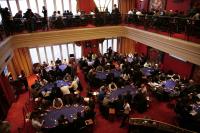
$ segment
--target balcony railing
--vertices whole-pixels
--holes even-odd
[[[61,29],[66,29],[74,27],[84,27],[90,24],[91,25],[97,26],[118,25],[123,25],[132,27],[151,32],[153,32],[164,35],[181,39],[198,43],[200,43],[200,20],[193,20],[189,18],[185,17],[176,17],[162,16],[142,15],[114,14],[98,13],[100,14],[92,15],[88,15],[74,16],[70,15],[63,17],[50,17],[47,19],[48,25],[48,30]],[[6,37],[10,35],[29,32],[32,32],[47,31],[47,27],[45,27],[44,22],[44,18],[39,17],[35,17],[33,18],[28,20],[24,18],[18,19],[20,18],[14,18],[6,23],[7,28],[3,25],[1,25],[0,30],[0,39],[2,40]]]

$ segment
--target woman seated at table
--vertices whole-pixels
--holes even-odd
[[[63,106],[63,102],[61,98],[55,98],[53,101],[53,108],[57,109],[61,109]]]
[[[117,90],[117,85],[113,82],[112,82],[108,85],[108,89],[110,93],[111,92]]]
[[[71,81],[71,79],[72,79],[70,74],[68,73],[67,72],[63,79],[65,82]]]

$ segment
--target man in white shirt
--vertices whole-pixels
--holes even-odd
[[[197,12],[192,18],[194,20],[200,20],[200,13]]]
[[[64,97],[65,94],[66,95],[70,94],[69,87],[70,86],[63,86],[59,89],[62,91]]]
[[[142,12],[138,10],[136,13],[136,15],[139,15],[137,16],[142,15]]]
[[[129,10],[128,13],[128,15],[133,15],[133,11],[131,10]]]
[[[130,106],[127,100],[125,100],[124,104],[123,108],[124,107],[123,117],[122,122],[120,126],[121,128],[125,126],[125,123],[128,118],[129,120],[129,114],[131,110]]]

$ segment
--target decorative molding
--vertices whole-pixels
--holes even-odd
[[[103,38],[108,38],[122,36],[125,32],[125,28],[121,26],[110,26],[106,27],[102,27],[88,28],[72,29],[55,31],[46,32],[42,32],[26,34],[22,34],[13,36],[11,40],[12,44],[16,44],[14,46],[14,48],[29,47],[42,46],[46,45],[61,44],[69,42],[79,41],[96,39]]]
[[[0,44],[0,67],[2,72],[2,68],[6,65],[6,63],[10,61],[5,62],[5,60],[8,56],[9,55],[13,56],[13,50],[17,48],[29,47],[46,46],[65,43],[77,41],[97,39],[104,38],[119,37],[123,37],[131,39],[157,49],[164,52],[183,58],[183,59],[195,64],[200,65],[200,44],[195,43],[182,40],[150,32],[142,30],[137,29],[132,27],[124,26],[106,26],[104,27],[83,28],[75,29],[69,29],[56,31],[42,32],[23,34],[15,35],[10,37],[6,39],[2,42]]]
[[[148,46],[152,47],[159,50],[170,54],[175,55],[184,59],[185,60],[195,64],[200,65],[200,44],[195,43],[174,38],[158,34],[145,31],[133,28],[127,27],[126,28],[127,33],[126,36],[128,38],[144,44]]]

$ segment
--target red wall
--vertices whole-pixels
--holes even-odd
[[[90,13],[90,11],[95,9],[96,7],[95,2],[92,0],[79,0],[79,8],[81,11],[85,11],[85,13]]]
[[[192,72],[192,70],[193,64],[186,62],[184,62],[175,58],[170,56],[169,54],[165,53],[163,63],[163,68],[166,73],[167,71],[172,70],[174,73],[179,74],[180,74],[181,78],[182,77],[190,78],[190,76]]]
[[[180,11],[184,11],[184,13],[187,13],[190,8],[191,4],[190,6],[191,2],[191,0],[182,0],[182,2],[174,2],[174,0],[167,0],[167,3],[166,10],[171,10],[175,11],[176,10]]]
[[[135,47],[135,51],[140,54],[142,54],[142,53],[146,56],[147,56],[147,52],[148,48],[147,50],[148,47],[147,46],[143,44],[138,42]]]
[[[182,2],[173,2],[176,0],[165,0],[167,1],[166,10],[171,10],[176,11],[174,10],[183,11],[186,13],[188,13],[186,12],[190,9],[191,1],[192,0],[182,0]],[[140,5],[140,2],[140,0],[136,0],[136,8],[139,9],[140,9],[140,7],[141,4],[141,10],[142,9],[143,9],[147,10],[148,8],[149,0],[145,0],[142,2],[141,3]]]

